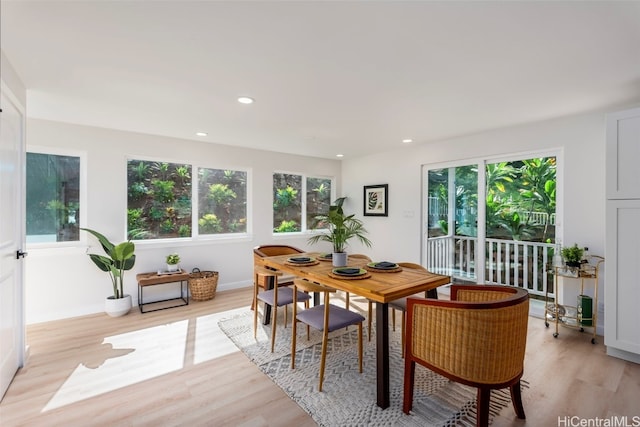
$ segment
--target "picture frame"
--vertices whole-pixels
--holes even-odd
[[[379,216],[388,217],[388,184],[380,184],[378,185],[374,185],[364,186],[364,194],[363,201],[364,209],[363,216]]]

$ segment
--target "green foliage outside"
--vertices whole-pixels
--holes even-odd
[[[486,195],[485,205],[486,213],[486,236],[492,238],[522,241],[531,241],[552,243],[555,239],[555,229],[550,220],[556,209],[556,158],[536,158],[519,161],[488,164],[485,169]],[[477,237],[477,165],[455,167],[455,201],[456,210],[455,223],[456,227],[455,235]],[[436,199],[443,207],[448,205],[448,195],[449,168],[429,172],[429,196]],[[444,235],[448,234],[448,221],[443,218],[429,224],[430,236],[434,237],[438,232]]]
[[[273,173],[273,221],[275,233],[296,232],[302,231],[303,215],[303,198],[304,201],[307,229],[326,228],[326,224],[319,224],[314,221],[315,217],[327,212],[331,203],[331,178],[304,177],[299,175],[280,173]],[[306,193],[305,195],[302,183],[306,184]]]
[[[128,165],[127,181],[128,189],[128,201],[127,216],[128,236],[133,239],[152,239],[172,237],[190,237],[192,216],[191,209],[191,166],[162,162],[147,162],[139,160],[129,160]]]
[[[238,233],[246,232],[246,197],[247,172],[242,171],[211,169],[199,169],[199,196],[198,233],[202,235],[207,234],[215,234]]]

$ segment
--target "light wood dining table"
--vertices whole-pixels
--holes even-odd
[[[304,279],[319,283],[330,287],[364,297],[376,303],[376,361],[377,405],[385,410],[390,404],[389,341],[388,318],[388,303],[396,299],[409,296],[426,291],[451,282],[451,277],[413,269],[404,268],[397,272],[380,272],[368,271],[367,278],[357,279],[349,278],[343,279],[331,274],[334,268],[331,261],[319,261],[313,265],[300,265],[287,261],[293,256],[289,254],[256,259],[256,263],[263,266],[292,274]],[[368,261],[349,257],[347,266],[364,268]],[[309,253],[295,254],[296,257],[306,256],[317,260],[322,254],[313,252]]]

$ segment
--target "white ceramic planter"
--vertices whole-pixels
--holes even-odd
[[[112,296],[108,297],[105,301],[105,311],[109,316],[114,317],[119,317],[127,314],[130,310],[132,306],[132,299],[130,295],[126,295],[122,298],[116,299]]]
[[[332,255],[332,265],[335,267],[343,267],[347,266],[347,258],[348,256],[346,252],[341,252],[337,253],[335,251]]]
[[[167,264],[167,271],[171,272],[176,271],[178,271],[179,267],[179,264]]]

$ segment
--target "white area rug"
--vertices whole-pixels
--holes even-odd
[[[298,327],[295,370],[290,369],[291,355],[291,327],[283,328],[284,319],[279,317],[275,352],[270,352],[270,326],[261,325],[262,315],[259,316],[257,340],[253,338],[253,313],[249,311],[240,315],[219,321],[220,328],[243,352],[251,360],[281,388],[321,426],[331,427],[342,426],[475,426],[476,389],[452,382],[420,366],[416,370],[413,410],[410,416],[402,412],[404,362],[401,355],[399,327],[396,332],[390,331],[390,407],[383,410],[376,405],[375,333],[367,343],[366,326],[364,330],[364,365],[362,374],[358,373],[357,352],[357,328],[332,332],[328,350],[323,392],[318,392],[318,380],[321,349],[321,334],[312,330],[311,339],[307,341],[305,327]],[[490,420],[507,406],[513,412],[508,389],[492,392]]]

